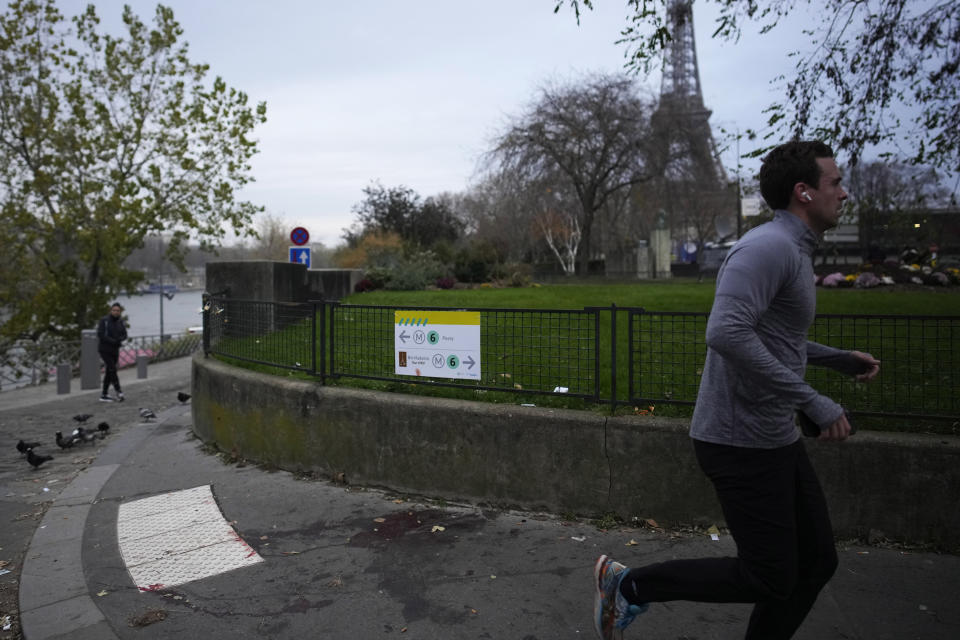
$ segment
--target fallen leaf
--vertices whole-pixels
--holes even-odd
[[[636,540],[632,539],[626,543],[625,546],[635,546],[639,544]]]
[[[659,528],[659,526],[657,522],[653,519],[649,518],[644,520],[645,523],[649,526],[653,528]]]
[[[267,540],[268,538],[268,536],[266,535],[260,536],[259,540]]]
[[[128,620],[128,625],[132,627],[142,627],[164,620],[167,616],[167,611],[160,609],[151,609],[140,615],[136,616],[131,616]]]
[[[101,591],[96,594],[96,595],[100,597],[104,596],[108,594],[108,591],[106,590],[101,590]]]
[[[378,517],[373,519],[373,521],[379,523],[383,523],[385,522],[385,518],[381,517]]]
[[[707,530],[708,535],[709,534],[719,534],[720,532],[717,526],[715,525],[711,525]]]
[[[434,525],[432,528],[432,533],[441,532],[445,531],[445,527],[438,525]]]

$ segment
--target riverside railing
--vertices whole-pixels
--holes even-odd
[[[336,302],[286,303],[207,298],[204,315],[204,352],[304,372],[325,379],[353,378],[524,394],[562,395],[610,405],[692,405],[695,400],[706,352],[704,337],[708,313],[654,312],[636,308],[590,307],[579,310],[410,307],[347,305]],[[831,370],[810,366],[806,377],[813,387],[842,403],[855,415],[960,420],[960,316],[905,316],[819,315],[811,328],[810,339],[833,346],[869,352],[883,362],[879,378],[869,384],[857,383]],[[467,311],[479,313],[479,378],[449,379],[430,374],[440,370],[426,365],[415,375],[398,375],[397,311],[436,312]]]
[[[58,365],[69,365],[74,376],[79,375],[82,341],[46,340],[38,342],[28,341],[18,341],[4,351],[0,365],[0,390],[4,390],[45,383],[55,379]],[[186,334],[179,336],[168,335],[134,336],[125,341],[120,350],[118,365],[120,369],[136,365],[137,357],[147,357],[149,363],[153,363],[190,355],[202,345],[201,334]]]

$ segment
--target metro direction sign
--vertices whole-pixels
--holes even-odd
[[[480,312],[449,311],[395,310],[395,374],[400,375],[480,380],[481,376]]]

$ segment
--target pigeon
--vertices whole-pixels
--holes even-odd
[[[29,463],[35,468],[37,468],[45,462],[53,459],[53,456],[45,456],[39,455],[34,453],[32,449],[27,450],[27,459]]]
[[[28,450],[41,446],[41,443],[37,442],[26,442],[20,438],[16,446],[17,450],[20,452],[22,456],[26,454]]]
[[[178,392],[177,394],[177,398],[181,403],[185,403],[191,398],[191,394],[189,394],[182,392]]]
[[[92,414],[79,414],[74,416],[73,415],[73,420],[81,424],[83,424],[92,417]]]
[[[70,438],[64,438],[61,431],[57,431],[55,435],[56,435],[56,443],[60,448],[65,449],[71,448],[74,444],[75,439],[71,436]]]
[[[108,434],[110,427],[110,425],[105,421],[98,424],[97,427],[101,438],[105,438]]]
[[[145,421],[149,421],[155,419],[156,415],[154,411],[148,408],[140,408],[139,413],[140,417]]]
[[[96,432],[86,430],[82,427],[78,428],[77,440],[83,442],[92,443],[96,440],[97,436]]]

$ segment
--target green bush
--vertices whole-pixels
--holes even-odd
[[[422,290],[436,282],[438,278],[447,275],[447,269],[437,258],[433,252],[428,250],[416,251],[397,260],[390,266],[377,266],[369,268],[365,275],[375,287],[395,291]]]

